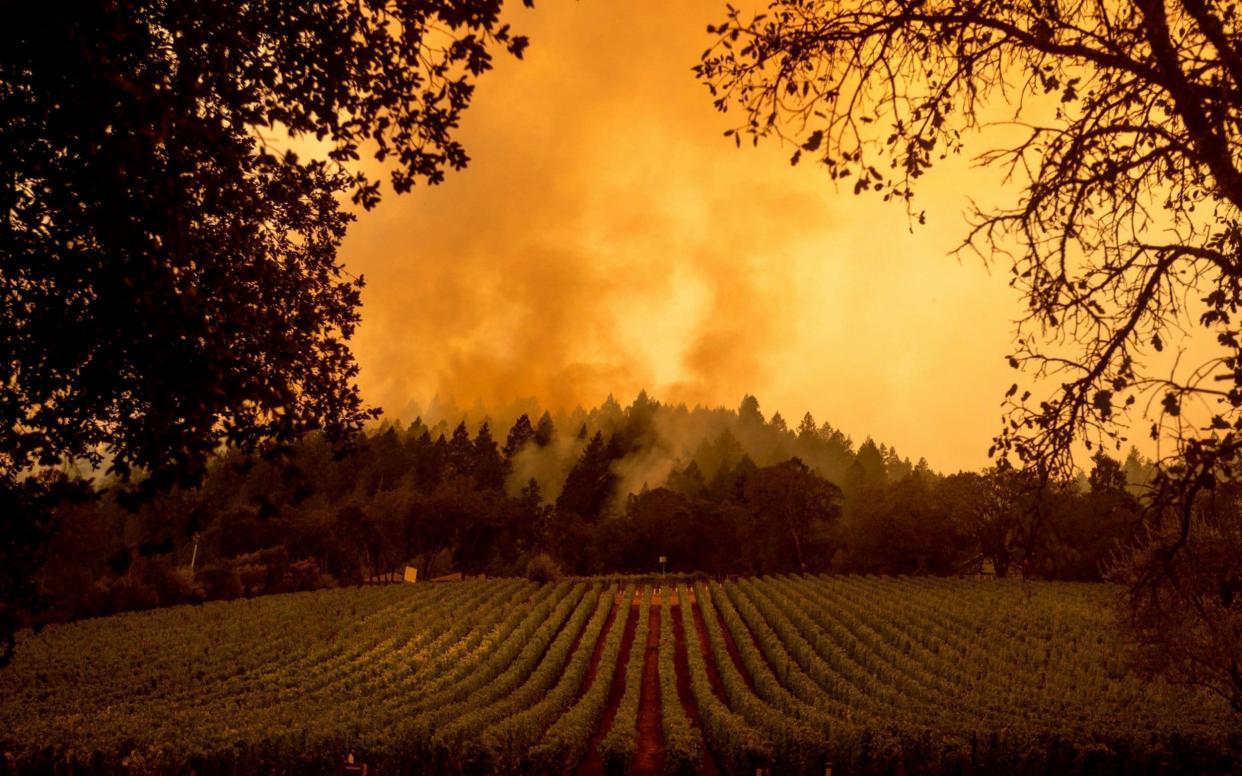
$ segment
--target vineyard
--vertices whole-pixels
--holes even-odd
[[[1234,772],[1242,768],[1242,738],[1233,712],[1212,696],[1132,674],[1109,604],[1118,591],[1099,585],[946,579],[794,576],[674,585],[578,579],[543,585],[521,580],[383,586],[293,594],[116,616],[23,633],[16,662],[0,673],[0,769],[21,772],[338,772],[346,754],[376,773],[756,773],[1037,773]]]

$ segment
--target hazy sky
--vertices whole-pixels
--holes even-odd
[[[990,439],[999,426],[1001,396],[1014,377],[1004,362],[1020,300],[1006,285],[1006,264],[992,268],[948,255],[964,233],[968,191],[982,199],[1007,195],[962,161],[926,177],[920,194],[929,222],[910,233],[903,208],[834,188],[820,167],[788,165],[791,149],[772,144],[738,150],[722,133],[730,125],[689,70],[709,41],[704,26],[721,16],[721,0],[544,0],[535,11],[512,11],[514,25],[533,40],[524,62],[505,61],[483,79],[460,133],[473,162],[441,186],[387,199],[355,224],[341,253],[349,269],[366,277],[362,325],[355,341],[364,397],[407,421],[411,400],[424,403],[438,391],[464,406],[534,397],[546,406],[594,405],[611,391],[624,405],[643,387],[662,401],[735,406],[746,392],[756,394],[766,415],[779,409],[793,425],[806,410],[860,439],[868,435],[947,471],[984,465]]]

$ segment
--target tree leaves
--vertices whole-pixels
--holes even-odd
[[[491,67],[494,48],[520,57],[528,42],[499,24],[501,0],[434,0],[424,3],[210,3],[140,0],[127,3],[29,3],[0,33],[0,198],[7,217],[0,241],[0,348],[5,360],[0,409],[0,486],[34,468],[79,460],[103,466],[124,483],[138,474],[140,496],[202,478],[208,456],[223,445],[279,455],[285,442],[318,427],[342,443],[378,412],[364,405],[355,384],[358,369],[347,344],[357,325],[362,279],[346,273],[336,253],[353,216],[344,201],[369,210],[381,200],[380,185],[358,163],[365,147],[390,164],[392,188],[401,193],[420,181],[433,184],[468,161],[454,135],[477,76]],[[326,147],[303,158],[282,143],[282,131],[292,138],[315,138]],[[5,525],[35,518],[10,514]]]
[[[1104,390],[1095,391],[1092,402],[1095,409],[1103,419],[1107,419],[1111,417],[1112,413],[1112,391]]]
[[[320,426],[343,437],[375,413],[363,406],[353,384],[356,368],[346,343],[357,323],[362,280],[345,274],[335,253],[353,215],[340,209],[341,195],[366,210],[379,203],[381,185],[356,167],[365,143],[375,145],[375,157],[392,162],[391,183],[399,193],[422,181],[435,183],[468,160],[452,134],[473,93],[472,79],[490,68],[495,47],[519,56],[529,42],[498,23],[501,0],[412,4],[298,5],[262,0],[247,5],[146,2],[81,10],[44,4],[0,34],[0,145],[10,228],[0,235],[1,347],[15,376],[0,389],[0,467],[11,470],[67,457],[109,462],[116,474],[170,469],[194,477],[205,454],[223,442],[248,447]],[[266,139],[274,125],[324,142],[323,158],[305,158]],[[433,27],[450,38],[444,48],[429,45]]]
[[[966,132],[984,144],[976,160],[1002,175],[1011,198],[971,204],[971,226],[958,252],[1011,263],[1011,286],[1025,297],[1010,365],[1049,382],[1054,394],[1034,408],[1006,393],[1008,413],[993,451],[1014,454],[1044,477],[1073,478],[1079,445],[1122,440],[1125,428],[1113,407],[1116,391],[1129,390],[1121,405],[1161,414],[1150,426],[1152,439],[1166,438],[1168,476],[1155,488],[1153,514],[1175,513],[1179,531],[1151,565],[1151,578],[1170,582],[1171,558],[1192,546],[1192,510],[1201,467],[1223,480],[1242,477],[1241,443],[1220,431],[1242,427],[1242,371],[1232,321],[1242,303],[1242,178],[1237,150],[1242,139],[1242,73],[1235,43],[1242,34],[1236,4],[1146,2],[1115,5],[1102,14],[1089,5],[995,0],[912,4],[887,0],[826,3],[775,0],[762,26],[733,12],[724,28],[737,45],[711,47],[695,71],[711,89],[719,109],[738,106],[753,137],[812,137],[833,182],[854,176],[853,194],[882,190],[883,199],[903,202],[912,223],[914,186],[935,162],[961,150]],[[1163,333],[1195,320],[1224,351],[1185,365],[1179,352],[1172,374],[1164,374],[1164,358],[1138,365],[1135,355],[1164,352]],[[1002,94],[1013,129],[1006,137],[984,132]],[[1227,675],[1233,697],[1242,698],[1242,673]],[[1205,413],[1180,420],[1187,398]],[[877,179],[872,166],[892,170],[893,179]],[[776,123],[754,121],[776,109]],[[1204,309],[1186,310],[1197,298]],[[1135,403],[1141,393],[1156,401]],[[1230,630],[1210,622],[1207,630]]]

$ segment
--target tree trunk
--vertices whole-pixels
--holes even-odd
[[[804,560],[801,541],[797,531],[791,527],[791,535],[793,539],[795,547],[797,560],[798,560],[800,570],[804,575],[807,571],[807,569]]]

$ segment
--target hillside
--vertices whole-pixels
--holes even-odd
[[[94,619],[23,634],[15,664],[0,673],[0,750],[15,771],[336,771],[348,752],[376,772],[704,772],[749,773],[768,765],[777,773],[931,772],[1230,772],[1242,764],[1234,717],[1216,698],[1131,674],[1107,604],[1117,590],[1100,585],[920,578],[781,577],[664,587],[576,578],[544,586],[521,580],[369,587],[290,594]]]

